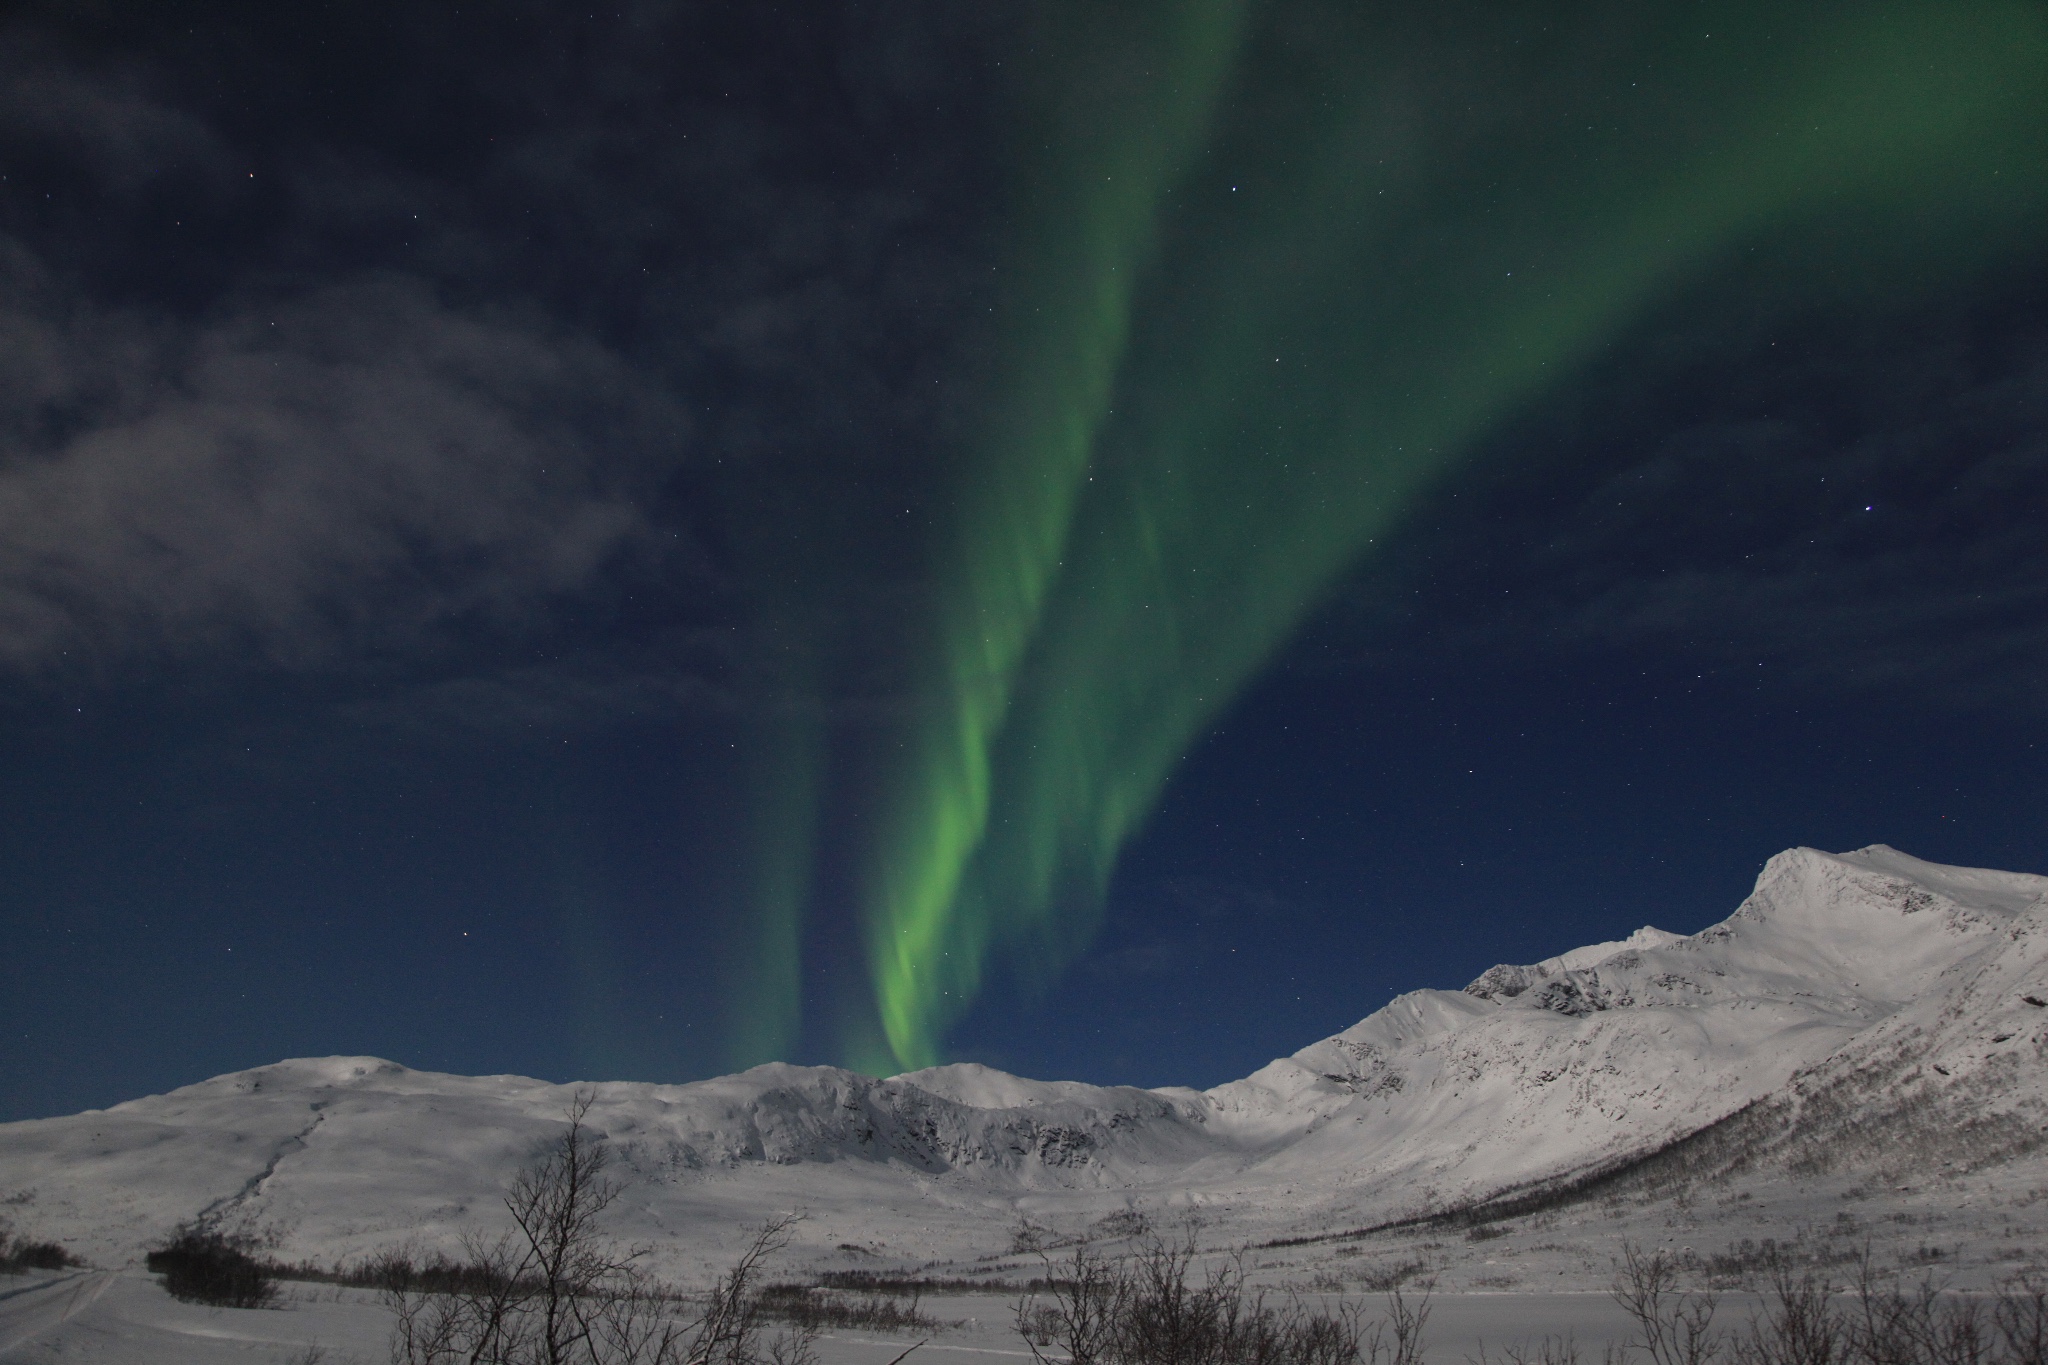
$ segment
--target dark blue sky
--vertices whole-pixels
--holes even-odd
[[[422,1068],[577,1078],[687,1080],[727,1069],[749,837],[738,812],[760,764],[760,716],[803,708],[831,740],[803,923],[804,1022],[791,1061],[840,1061],[840,1021],[866,1007],[854,873],[873,795],[854,756],[888,746],[904,721],[904,624],[932,589],[916,538],[991,364],[978,319],[1006,213],[998,173],[1008,112],[996,64],[1028,39],[1021,8],[964,16],[922,6],[645,6],[603,15],[529,3],[478,20],[450,7],[83,6],[47,2],[0,20],[0,1028],[0,1121],[98,1106],[286,1056],[368,1052]],[[1513,413],[1324,598],[1306,627],[1194,747],[1116,869],[1093,942],[1049,980],[999,956],[948,1053],[1040,1077],[1209,1086],[1350,1024],[1392,996],[1655,924],[1689,932],[1730,912],[1772,852],[1884,842],[1933,860],[2048,872],[2048,266],[2035,246],[1923,283],[1848,287],[1777,307],[1770,277],[1720,279],[1650,308],[1591,363]],[[832,680],[791,679],[790,641],[832,639]],[[1489,11],[1476,5],[1445,42],[1485,42]]]

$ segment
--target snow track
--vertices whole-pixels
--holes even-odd
[[[116,1277],[106,1272],[71,1272],[13,1287],[0,1287],[0,1356],[54,1330],[79,1315],[99,1300]]]

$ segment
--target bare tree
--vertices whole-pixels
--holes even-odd
[[[758,1231],[694,1319],[685,1314],[683,1296],[650,1276],[639,1264],[647,1249],[623,1246],[600,1235],[601,1216],[619,1199],[621,1187],[607,1176],[608,1148],[584,1125],[593,1097],[583,1092],[569,1106],[567,1131],[515,1177],[504,1202],[517,1230],[491,1238],[476,1233],[464,1239],[464,1263],[452,1289],[436,1291],[401,1283],[385,1290],[397,1318],[392,1343],[393,1365],[813,1365],[815,1330],[801,1327],[765,1337],[755,1287],[762,1260],[788,1245],[794,1216],[775,1219]]]
[[[569,1111],[569,1130],[537,1161],[517,1174],[505,1201],[524,1243],[512,1282],[531,1284],[530,1316],[536,1319],[540,1365],[563,1365],[589,1354],[581,1349],[590,1343],[594,1311],[616,1290],[631,1291],[630,1272],[640,1253],[609,1242],[598,1236],[599,1219],[621,1194],[620,1185],[605,1176],[609,1151],[583,1127],[593,1096],[587,1092],[576,1095]]]
[[[1790,1261],[1781,1258],[1771,1268],[1769,1289],[1762,1312],[1750,1320],[1746,1333],[1733,1339],[1732,1348],[1737,1365],[1846,1365],[1851,1359],[1854,1326],[1834,1304],[1831,1285],[1815,1270],[1796,1271]],[[1908,1352],[1916,1350],[1910,1343],[1902,1343]]]
[[[1676,1265],[1661,1251],[1646,1253],[1634,1241],[1624,1241],[1621,1269],[1610,1291],[1613,1298],[1636,1323],[1639,1337],[1630,1344],[1649,1353],[1653,1365],[1706,1365],[1720,1354],[1721,1336],[1711,1329],[1718,1302],[1714,1295],[1680,1290]]]
[[[1422,1296],[1412,1304],[1406,1300],[1397,1281],[1386,1293],[1388,1308],[1384,1327],[1392,1333],[1392,1341],[1386,1345],[1389,1365],[1420,1365],[1425,1330],[1431,1310],[1431,1298],[1435,1281],[1432,1277],[1421,1282]],[[1382,1343],[1377,1327],[1369,1339],[1369,1357],[1376,1364],[1381,1359]]]
[[[1994,1322],[2000,1334],[2005,1360],[2012,1365],[2048,1365],[2048,1284],[2034,1277],[2020,1277],[2009,1281],[2003,1286],[1994,1313]]]
[[[763,1260],[786,1247],[799,1217],[787,1214],[766,1222],[713,1289],[708,1303],[691,1334],[688,1365],[750,1365],[761,1358],[759,1353],[763,1320],[757,1284]],[[771,1353],[796,1349],[799,1343],[770,1344]],[[806,1352],[815,1328],[803,1334],[802,1347]],[[773,1359],[794,1365],[794,1360],[775,1353]]]
[[[1047,1252],[1039,1251],[1046,1289],[1043,1303],[1036,1295],[1019,1299],[1015,1309],[1018,1331],[1026,1340],[1038,1365],[1052,1365],[1056,1359],[1076,1365],[1102,1365],[1107,1359],[1131,1288],[1121,1268],[1082,1240],[1065,1263],[1056,1263]],[[1054,1347],[1055,1356],[1043,1354],[1041,1346]]]

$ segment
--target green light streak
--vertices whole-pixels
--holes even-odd
[[[1201,0],[1142,17],[1086,5],[1054,11],[1045,40],[1064,58],[1057,105],[1035,111],[1040,145],[1023,153],[1029,172],[1017,202],[1034,219],[1013,266],[1019,332],[1010,369],[1016,384],[1003,394],[960,497],[959,540],[940,548],[961,591],[946,600],[932,653],[937,683],[926,702],[933,719],[916,734],[901,797],[886,820],[883,858],[870,877],[869,952],[884,1035],[894,1059],[912,1068],[938,1059],[930,1020],[948,1011],[942,1002],[974,987],[985,942],[953,911],[961,870],[984,834],[992,795],[990,750],[1008,712],[1015,675],[1052,582],[1128,335],[1131,300],[1152,249],[1158,205],[1194,153],[1235,48],[1243,6],[1236,0]]]
[[[723,975],[726,982],[725,1063],[736,1070],[792,1057],[802,1023],[802,942],[805,908],[812,891],[814,844],[824,735],[818,717],[803,715],[795,695],[784,698],[789,714],[762,723],[753,741],[744,805],[749,821],[744,864],[750,877],[726,952]]]
[[[1479,438],[1683,285],[1825,233],[1834,262],[1877,270],[1898,241],[1931,243],[1955,266],[1995,249],[2042,210],[2048,23],[2039,4],[1716,9],[1711,35],[1692,16],[1619,18],[1596,33],[1554,35],[1533,23],[1500,42],[1439,50],[1428,18],[1318,13],[1311,45],[1287,28],[1283,5],[1253,34],[1217,8],[1173,9],[1171,80],[1139,88],[1126,128],[1075,150],[1062,176],[1041,167],[1031,197],[1048,215],[1031,234],[1018,307],[1021,342],[939,571],[948,586],[926,701],[877,850],[866,912],[871,972],[881,1024],[896,1064],[929,1065],[1000,944],[1051,971],[1087,939],[1120,848],[1149,814],[1177,761],[1350,566]],[[1211,112],[1233,50],[1241,69],[1228,111]],[[1209,135],[1215,172],[1177,181]]]

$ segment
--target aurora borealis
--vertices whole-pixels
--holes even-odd
[[[1170,108],[1095,106],[1084,89],[1061,100],[1102,111],[1089,130],[1046,134],[1078,144],[1020,198],[1062,210],[1033,243],[1015,309],[1028,331],[959,501],[958,566],[947,575],[931,718],[918,727],[867,905],[877,1003],[894,1061],[906,1070],[939,1061],[944,1027],[973,1000],[986,956],[1000,943],[1057,966],[1065,944],[1085,942],[1123,843],[1144,820],[1196,732],[1226,707],[1314,606],[1321,591],[1492,423],[1581,360],[1677,280],[1839,215],[1951,214],[1944,241],[2011,229],[2043,207],[2031,177],[2048,89],[2048,31],[2037,7],[1914,12],[1717,10],[1720,47],[1689,12],[1562,33],[1537,23],[1503,49],[1449,56],[1451,87],[1491,89],[1500,107],[1462,120],[1454,106],[1391,111],[1388,90],[1433,23],[1321,11],[1313,48],[1194,6],[1139,51],[1174,94]],[[1223,171],[1188,172],[1189,149],[1206,133]]]
[[[776,1059],[889,1073],[961,1058],[1103,1079],[1211,1081],[1367,1012],[1390,990],[1689,912],[1784,844],[1889,841],[1928,858],[2034,868],[2048,571],[2031,527],[2047,482],[2048,5],[2014,2],[1389,7],[1304,0],[756,8],[644,3],[602,15],[531,2],[481,17],[374,5],[297,24],[223,0],[174,25],[143,6],[50,3],[0,27],[0,617],[14,1014],[22,1113],[289,1053],[370,1052],[446,1068],[681,1078]],[[101,1082],[48,1024],[64,999],[106,1000]],[[189,1006],[195,1021],[170,1043],[135,1024]]]

